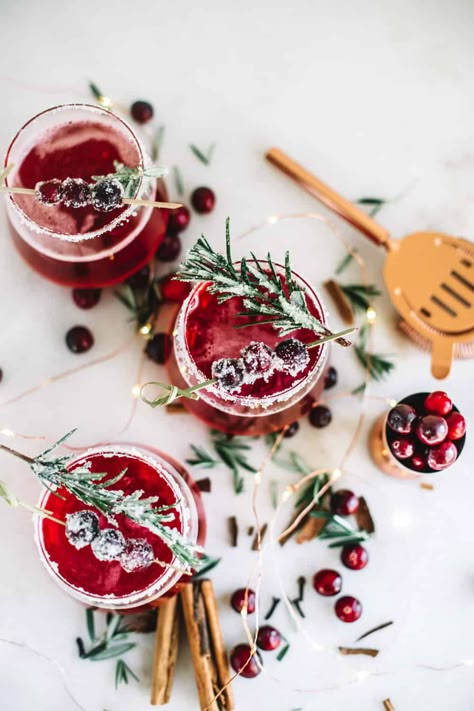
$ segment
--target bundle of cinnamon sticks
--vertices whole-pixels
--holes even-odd
[[[235,708],[230,681],[231,677],[212,583],[208,578],[187,583],[178,596],[171,598],[159,607],[155,644],[151,701],[152,705],[162,705],[168,703],[171,693],[179,643],[180,616],[184,617],[187,639],[191,653],[201,711],[231,711]]]

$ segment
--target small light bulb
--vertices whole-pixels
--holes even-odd
[[[131,391],[134,398],[138,399],[138,398],[140,395],[141,390],[141,386],[138,384],[137,384],[132,387]]]
[[[140,334],[144,335],[148,335],[151,331],[152,329],[152,325],[149,323],[147,323],[139,329]]]
[[[369,677],[371,676],[371,672],[367,670],[360,670],[355,673],[355,677],[357,681],[363,681]]]
[[[110,98],[105,96],[101,96],[99,100],[99,103],[105,108],[110,108],[112,105],[112,101]]]
[[[342,475],[342,471],[338,468],[337,468],[333,470],[331,478],[332,480],[336,480],[340,478]]]
[[[279,218],[277,217],[279,216],[273,215],[275,216],[270,216],[267,221],[268,223],[268,224],[272,225],[277,223]]]
[[[262,474],[260,470],[256,472],[255,475],[254,479],[256,484],[260,484],[262,480]]]
[[[291,496],[292,492],[291,488],[289,486],[285,488],[281,495],[281,501],[284,502],[288,501],[288,500]]]
[[[466,666],[474,666],[474,659],[467,659],[469,660],[464,660],[463,663]]]
[[[369,324],[373,324],[375,322],[376,318],[377,315],[375,310],[373,307],[369,307],[366,312],[366,317]]]
[[[393,399],[389,399],[391,400],[388,400],[388,403],[391,408],[396,406],[397,405],[397,401]]]
[[[15,435],[15,433],[10,429],[6,428],[1,430],[0,429],[0,434],[1,434],[7,437],[14,437]]]

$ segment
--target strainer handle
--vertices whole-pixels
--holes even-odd
[[[376,222],[364,212],[353,204],[339,195],[328,186],[322,182],[299,164],[277,148],[271,148],[266,154],[266,159],[274,165],[335,212],[378,245],[382,245],[389,249],[390,239],[388,231]]]

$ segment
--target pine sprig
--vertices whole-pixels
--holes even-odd
[[[215,143],[212,143],[208,149],[206,153],[199,149],[196,145],[192,144],[189,145],[190,149],[198,160],[205,165],[209,165],[212,159],[215,147]]]
[[[286,289],[269,253],[265,262],[261,264],[252,252],[250,259],[242,258],[239,267],[235,266],[231,253],[229,219],[226,219],[226,246],[225,255],[215,252],[205,237],[201,236],[189,252],[177,275],[180,280],[190,282],[209,282],[208,291],[216,295],[219,305],[236,296],[242,298],[244,310],[238,317],[251,317],[247,322],[237,327],[246,327],[255,323],[255,318],[264,317],[258,323],[270,323],[283,336],[301,328],[309,329],[326,340],[335,340],[342,345],[351,345],[338,334],[333,334],[309,310],[304,289],[296,283],[292,272],[289,253],[285,254],[284,277]],[[322,341],[315,341],[313,346]]]
[[[388,356],[369,352],[368,347],[368,326],[364,325],[360,330],[359,335],[359,343],[354,346],[354,351],[360,363],[368,372],[370,379],[379,381],[390,374],[396,365],[390,360]]]
[[[369,534],[365,531],[356,529],[348,523],[341,517],[328,511],[318,510],[314,510],[309,515],[313,517],[326,519],[326,523],[323,528],[319,533],[317,537],[321,540],[328,540],[332,542],[328,544],[330,548],[343,546],[348,543],[362,542],[369,538]]]
[[[202,448],[191,445],[192,450],[196,456],[195,458],[189,458],[185,461],[192,466],[208,468],[213,468],[223,463],[231,470],[233,477],[234,492],[238,494],[244,491],[244,478],[241,476],[242,470],[254,473],[258,470],[250,464],[246,454],[251,448],[246,437],[231,437],[217,430],[211,430],[212,443],[214,451],[218,458],[216,461],[207,451]]]
[[[381,293],[374,284],[367,285],[361,284],[346,284],[348,285],[339,284],[341,289],[351,304],[354,311],[361,311],[365,312],[371,305],[370,299],[372,299],[381,295]]]
[[[147,335],[152,332],[158,313],[160,307],[163,301],[161,292],[158,280],[152,275],[144,288],[135,288],[128,284],[123,284],[120,289],[114,292],[116,298],[127,308],[131,315],[129,320],[134,322],[135,328],[137,332],[141,332]]]

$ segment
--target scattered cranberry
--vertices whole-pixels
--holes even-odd
[[[264,651],[272,651],[278,648],[281,642],[281,635],[277,629],[269,625],[265,625],[260,628],[257,635],[256,643],[258,647]]]
[[[399,459],[408,459],[413,455],[414,451],[414,446],[412,442],[409,438],[405,437],[401,437],[392,441],[391,446],[394,455]]]
[[[130,112],[132,117],[137,123],[142,124],[148,123],[153,117],[154,113],[153,106],[149,102],[142,100],[137,100],[132,104],[130,108]]]
[[[87,206],[91,200],[91,188],[87,182],[79,178],[68,178],[63,181],[62,188],[62,200],[65,206],[68,207],[79,208]]]
[[[253,341],[241,350],[241,356],[247,373],[251,376],[264,376],[270,374],[273,368],[274,361],[273,357],[273,353],[269,346],[262,342]]]
[[[159,285],[162,297],[165,301],[177,303],[182,303],[188,296],[192,288],[190,283],[181,281],[175,278],[175,274],[171,274],[161,280]]]
[[[335,613],[340,620],[347,623],[352,623],[359,619],[362,613],[362,605],[354,596],[343,596],[336,601],[335,606]]]
[[[250,589],[245,588],[241,588],[236,590],[232,595],[231,600],[231,606],[235,611],[240,613],[247,604],[247,614],[251,614],[254,613],[255,609],[256,596],[254,591]]]
[[[242,359],[230,358],[222,358],[213,362],[211,372],[212,378],[216,378],[220,387],[230,391],[238,389],[244,381],[245,375],[245,369]]]
[[[448,427],[448,433],[447,437],[451,440],[456,440],[461,439],[464,435],[466,430],[466,426],[465,419],[459,412],[454,411],[449,414],[446,420]]]
[[[209,187],[201,187],[196,189],[195,189],[191,195],[191,203],[196,212],[200,214],[207,214],[213,211],[216,199],[214,193]]]
[[[417,436],[422,443],[431,446],[439,444],[445,440],[448,432],[448,426],[446,421],[443,417],[436,415],[425,415],[419,422],[416,429]]]
[[[150,265],[146,265],[126,279],[126,283],[133,289],[145,289],[149,285],[150,277]]]
[[[330,569],[322,569],[315,574],[313,578],[313,586],[316,592],[324,596],[332,596],[338,594],[342,588],[342,578],[337,571]]]
[[[438,446],[431,448],[429,451],[427,459],[427,463],[430,468],[437,471],[445,469],[454,463],[457,457],[457,447],[451,442],[444,442]]]
[[[100,299],[101,295],[101,289],[79,289],[77,288],[72,290],[72,296],[75,303],[78,307],[85,310],[90,309],[97,305]]]
[[[246,678],[255,678],[261,671],[261,661],[257,654],[252,655],[251,647],[247,644],[238,644],[230,651],[230,661],[232,668],[242,676]],[[256,656],[260,660],[257,662]]]
[[[343,546],[341,553],[341,561],[346,567],[352,570],[361,570],[367,565],[369,557],[366,549],[360,543],[348,543]]]
[[[323,405],[319,405],[313,408],[312,408],[309,414],[309,421],[312,426],[319,428],[323,428],[330,424],[332,420],[332,414],[329,408]]]
[[[182,248],[182,244],[179,235],[175,234],[166,234],[163,239],[156,253],[156,257],[159,261],[166,262],[173,262],[179,255]]]
[[[453,406],[451,400],[445,392],[441,391],[434,391],[427,396],[425,400],[424,405],[426,411],[440,415],[446,415],[451,412]]]
[[[183,231],[188,227],[190,219],[190,210],[185,206],[183,205],[169,212],[169,219],[167,229],[168,234],[177,234]]]
[[[333,387],[337,384],[338,376],[337,371],[332,365],[328,370],[325,378],[324,385],[324,389],[329,389]]]
[[[415,453],[412,458],[410,463],[412,468],[417,471],[423,471],[427,466],[427,460],[425,455],[421,453]]]
[[[342,516],[348,516],[353,514],[359,509],[359,499],[351,490],[341,489],[333,493],[331,500],[331,509],[333,513]]]
[[[155,334],[151,339],[147,341],[145,348],[145,352],[149,359],[158,364],[165,364],[169,358],[171,346],[171,340],[169,334],[161,332]]]
[[[304,344],[297,339],[289,338],[278,343],[275,348],[275,354],[279,360],[281,369],[286,372],[292,375],[296,375],[300,372],[304,370],[309,362],[310,358],[308,350]]]
[[[390,410],[387,417],[387,425],[394,431],[401,434],[407,434],[412,431],[417,416],[414,408],[406,404],[400,403]]]
[[[284,436],[286,438],[290,438],[297,434],[298,431],[300,426],[298,421],[296,421],[292,423],[285,429]]]
[[[67,332],[65,337],[67,346],[71,352],[79,354],[88,351],[92,346],[94,342],[93,336],[90,330],[83,326],[74,326]]]
[[[63,189],[62,182],[57,179],[52,179],[50,180],[38,182],[35,187],[35,194],[38,201],[42,204],[50,206],[59,204],[62,199]]]

